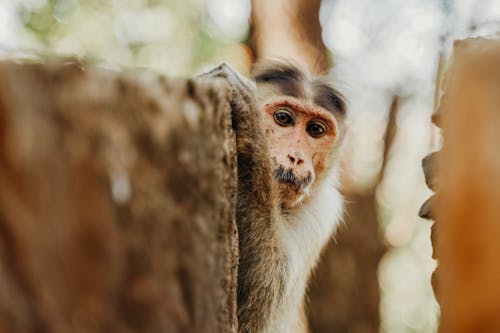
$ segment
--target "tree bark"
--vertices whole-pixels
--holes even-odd
[[[238,257],[237,231],[235,223],[236,157],[234,134],[231,127],[231,93],[223,80],[172,80],[146,73],[120,73],[94,69],[71,61],[44,65],[3,62],[0,68],[0,332],[233,332],[237,331],[236,312],[236,277]]]

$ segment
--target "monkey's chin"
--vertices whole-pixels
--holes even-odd
[[[306,195],[306,191],[291,184],[287,183],[280,182],[279,187],[281,203],[282,207],[289,209],[294,207],[300,204],[304,199]]]

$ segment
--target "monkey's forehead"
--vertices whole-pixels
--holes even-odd
[[[301,85],[295,90],[289,88],[291,87],[268,82],[264,83],[257,83],[257,99],[259,102],[260,106],[278,98],[285,99],[289,99],[295,102],[300,101],[304,104],[313,104],[327,111],[337,117],[343,118],[346,112],[346,104],[343,99],[342,95],[338,94],[333,90],[321,84],[316,84],[312,86]]]
[[[257,84],[258,92],[262,96],[274,94],[279,95],[288,96],[300,99],[309,100],[328,111],[337,114],[344,114],[346,111],[346,102],[344,96],[331,84],[323,77],[315,77],[311,78],[309,74],[301,70],[297,67],[291,64],[285,63],[278,63],[274,64],[268,63],[257,67],[253,74],[253,76]]]

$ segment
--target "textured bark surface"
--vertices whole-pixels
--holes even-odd
[[[42,65],[23,65],[10,62],[0,63],[0,332],[236,332],[236,304],[237,236],[234,218],[236,175],[236,155],[230,115],[231,95],[225,82],[216,79],[199,81],[172,80],[146,73],[120,73],[88,68],[71,62]]]
[[[439,332],[468,333],[500,331],[500,260],[500,156],[499,152],[500,138],[500,42],[481,39],[471,39],[455,43],[453,63],[447,74],[440,109],[440,115],[444,138],[444,145],[439,157],[437,170],[439,182],[435,203],[435,211],[438,242],[434,244],[439,264],[438,277],[442,318]]]

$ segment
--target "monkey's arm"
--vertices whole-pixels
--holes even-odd
[[[273,191],[271,179],[272,172],[267,141],[261,125],[261,116],[255,105],[255,86],[253,82],[239,75],[228,66],[224,64],[203,75],[227,79],[232,91],[233,128],[236,132],[238,164],[237,221],[239,236],[239,243],[240,255],[238,273],[238,318],[241,332],[260,332],[268,330],[271,315],[275,310],[284,291],[284,281],[286,266],[284,255],[280,249],[277,234],[278,213],[279,207],[276,196]]]

